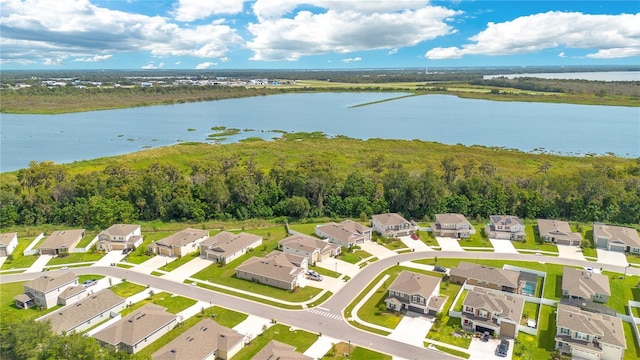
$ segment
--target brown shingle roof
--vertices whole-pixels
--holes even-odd
[[[434,290],[439,286],[441,279],[440,277],[436,277],[425,275],[403,270],[388,289],[410,295],[416,294],[428,299],[429,299]]]
[[[174,246],[181,247],[203,237],[208,236],[209,232],[206,230],[200,230],[191,228],[187,228],[169,236],[157,241],[156,243],[166,246]]]
[[[305,257],[293,254],[288,254],[278,251],[274,251],[262,258],[255,256],[247,260],[237,267],[236,270],[267,277],[273,279],[288,282],[292,282],[294,278],[298,276],[304,269],[298,266],[306,259]]]
[[[311,357],[295,352],[295,347],[279,342],[275,340],[271,340],[268,344],[263,347],[251,360],[314,360]]]
[[[336,223],[332,222],[319,226],[317,229],[327,234],[331,237],[345,243],[350,243],[352,238],[357,238],[361,236],[365,233],[372,230],[368,227],[360,224],[350,220],[346,220],[340,223]]]
[[[109,310],[119,305],[124,303],[125,299],[115,294],[109,289],[104,289],[77,302],[50,314],[38,320],[42,322],[50,322],[51,328],[55,333],[60,334],[76,327],[92,318],[98,314]]]
[[[152,360],[200,360],[204,359],[212,353],[217,350],[227,351],[243,341],[244,336],[233,330],[222,326],[210,319],[205,318],[169,343],[157,351],[152,356]]]
[[[556,220],[542,219],[537,219],[539,234],[542,237],[546,235],[552,235],[557,238],[557,237],[569,239],[581,240],[582,238],[581,234],[572,232],[570,226],[568,222]]]
[[[608,276],[591,272],[581,269],[568,267],[564,267],[562,281],[562,290],[567,290],[570,295],[587,299],[596,294],[604,294],[610,296],[611,294],[609,280]]]
[[[262,240],[262,237],[247,233],[234,234],[226,231],[223,231],[211,237],[209,237],[201,242],[200,246],[206,246],[207,251],[215,253],[219,256],[224,256],[235,253],[260,240]]]
[[[637,231],[632,228],[617,226],[595,223],[593,229],[594,238],[597,237],[605,237],[612,241],[618,240],[628,246],[640,247],[640,238]]]
[[[484,288],[475,287],[474,289],[469,291],[463,303],[463,306],[470,306],[476,309],[482,309],[487,311],[492,314],[497,313],[500,318],[507,319],[517,323],[521,320],[524,303],[524,299],[501,292],[492,291]]]
[[[480,281],[484,281],[492,283],[495,283],[513,288],[519,288],[519,281],[520,273],[515,271],[507,270],[466,262],[462,261],[457,266],[450,269],[450,276],[457,276],[469,279],[474,279]]]
[[[72,286],[68,287],[62,292],[60,293],[59,298],[66,299],[70,298],[71,297],[82,293],[86,291],[85,287],[81,285],[75,285],[77,286]]]
[[[71,248],[84,237],[85,229],[76,229],[74,230],[64,230],[54,231],[51,235],[47,237],[44,241],[37,249],[58,249],[64,247]]]
[[[436,222],[439,224],[444,224],[459,223],[463,222],[465,223],[469,223],[465,216],[461,214],[453,213],[449,213],[445,214],[436,214]]]
[[[18,233],[14,232],[12,233],[6,233],[0,234],[0,245],[7,246],[8,246],[10,242],[17,234]]]
[[[110,236],[124,236],[128,235],[133,232],[138,228],[140,227],[140,225],[130,224],[115,224],[102,231],[101,234],[104,234]]]
[[[599,313],[594,313],[582,310],[576,307],[560,303],[557,308],[557,326],[565,328],[585,334],[600,335],[600,342],[617,346],[627,349],[626,341],[621,319],[620,318]],[[571,342],[566,336],[564,339]]]
[[[147,304],[117,322],[94,334],[94,338],[103,342],[116,346],[122,343],[131,346],[133,346],[159,329],[177,320],[176,315],[166,312],[164,307],[153,304]]]
[[[385,226],[392,226],[404,224],[410,222],[398,214],[396,213],[385,213],[387,214],[382,214],[372,215],[374,216],[372,217]]]
[[[328,247],[337,247],[337,245],[327,243],[327,242],[318,239],[303,235],[296,234],[288,237],[279,241],[279,244],[283,246],[285,245],[292,248],[297,248],[310,253],[317,249],[322,252]]]
[[[69,271],[63,272],[52,272],[48,274],[42,276],[29,282],[24,285],[27,288],[44,293],[48,292],[73,282],[77,280],[77,276],[73,273]]]

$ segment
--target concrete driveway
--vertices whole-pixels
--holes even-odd
[[[132,270],[142,273],[150,274],[151,272],[168,263],[176,260],[176,257],[169,257],[157,255],[150,259],[138,265],[131,269]]]
[[[407,247],[415,250],[416,251],[433,251],[433,249],[421,240],[414,240],[409,236],[404,236],[406,237],[401,237],[399,238]]]
[[[232,328],[241,334],[246,336],[250,340],[254,338],[258,335],[262,333],[265,326],[267,328],[273,325],[270,318],[268,319],[253,315],[249,315],[244,321]]]
[[[345,281],[335,278],[327,276],[323,276],[323,281],[317,281],[311,280],[307,281],[306,286],[308,286],[321,289],[325,289],[334,293],[340,290],[346,283]]]
[[[339,272],[339,273],[348,275],[350,277],[354,277],[360,270],[359,266],[334,258],[330,258],[332,259],[327,259],[321,262],[317,262],[316,265],[317,267],[321,267],[328,270]]]
[[[628,266],[628,262],[626,257],[624,253],[612,251],[601,249],[597,249],[598,258],[597,262],[600,263],[613,265],[624,266]]]
[[[359,246],[365,251],[380,259],[396,255],[397,253],[379,244],[372,242],[367,241],[363,244]]]
[[[202,270],[215,262],[198,257],[193,259],[163,276],[177,282],[183,282],[185,279]]]
[[[92,265],[93,266],[111,266],[111,264],[120,262],[123,258],[127,256],[126,254],[122,254],[122,250],[113,250],[104,255],[104,256]]]
[[[580,247],[575,246],[561,245],[557,245],[559,256],[560,257],[584,261],[587,261],[583,254],[581,249],[580,248]]]
[[[464,251],[460,245],[457,239],[451,238],[440,237],[436,237],[436,239],[441,248],[441,251]]]
[[[35,272],[41,272],[45,265],[55,256],[51,255],[40,255],[36,261],[25,271],[26,273]]]
[[[511,359],[513,354],[514,340],[508,340],[510,344],[508,353],[507,357],[498,357],[495,353],[497,348],[500,343],[501,339],[491,339],[487,342],[483,342],[483,341],[479,339],[474,337],[468,349],[471,355],[469,359],[472,360],[500,359]]]
[[[333,344],[340,342],[340,340],[325,336],[320,336],[315,343],[310,346],[304,353],[304,355],[311,357],[315,359],[322,359],[326,353],[330,350]]]
[[[426,336],[433,325],[433,319],[417,313],[407,312],[395,329],[388,337],[395,340],[416,346],[423,347]]]
[[[509,240],[508,240],[489,239],[494,249],[494,252],[499,253],[518,253],[518,252],[513,245],[513,243]]]

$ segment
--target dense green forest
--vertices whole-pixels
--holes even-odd
[[[18,225],[60,224],[101,229],[114,223],[157,220],[168,221],[243,220],[252,218],[273,219],[319,217],[368,219],[371,214],[392,211],[416,220],[431,219],[435,213],[451,212],[462,213],[473,219],[480,219],[492,214],[511,214],[530,219],[551,218],[630,224],[640,224],[640,159],[624,159],[612,157],[590,157],[578,158],[533,154],[479,147],[450,146],[418,141],[406,141],[334,139],[307,139],[300,141],[255,141],[224,145],[188,144],[151,150],[125,156],[67,165],[35,162],[14,174],[4,174],[0,194],[2,228]]]

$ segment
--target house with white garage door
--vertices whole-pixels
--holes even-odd
[[[371,222],[374,231],[383,236],[391,237],[408,236],[414,234],[419,228],[397,213],[387,213],[385,214],[381,214],[373,215]]]
[[[141,234],[141,226],[133,224],[114,224],[98,234],[98,241],[96,247],[99,250],[107,251],[118,250],[122,250],[126,248],[134,249],[141,245],[143,241],[143,238]]]
[[[582,240],[582,236],[580,233],[572,232],[568,222],[558,220],[542,219],[537,220],[539,236],[544,241],[559,245],[580,246]]]
[[[314,264],[335,256],[341,253],[341,248],[339,245],[330,243],[329,242],[303,235],[297,234],[278,241],[278,249],[286,253],[304,256],[308,258],[309,264]]]
[[[612,251],[625,252],[640,254],[640,238],[637,231],[632,228],[618,226],[608,225],[601,223],[594,223],[593,230],[593,240],[596,247]]]
[[[232,232],[223,231],[215,235],[204,240],[200,244],[200,257],[209,259],[222,264],[227,264],[244,254],[262,244],[262,237],[252,234],[242,232],[238,234],[230,233]]]
[[[386,308],[391,310],[398,311],[405,310],[435,316],[442,308],[447,298],[439,296],[441,278],[407,271],[402,271],[389,287],[388,292],[388,296],[385,300]]]
[[[317,226],[314,231],[316,235],[340,246],[349,247],[356,245],[360,245],[371,240],[371,228],[350,220],[345,220],[339,223],[335,223],[333,222]]]
[[[152,243],[148,247],[149,251],[159,255],[163,255],[173,257],[180,257],[199,250],[200,243],[206,239],[209,235],[208,230],[201,230],[190,228],[188,228],[162,239]]]

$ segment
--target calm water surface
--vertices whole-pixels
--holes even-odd
[[[1,118],[0,173],[26,167],[31,160],[62,163],[134,152],[145,148],[174,144],[181,141],[205,141],[215,125],[246,130],[224,142],[234,142],[252,135],[270,139],[280,135],[269,130],[302,131],[322,131],[329,135],[344,135],[355,138],[417,139],[452,144],[496,146],[531,151],[538,149],[572,155],[613,153],[625,157],[640,157],[640,112],[639,108],[535,103],[501,102],[465,99],[444,95],[417,96],[359,107],[355,105],[403,95],[386,93],[315,93],[311,94],[293,94],[138,108],[57,115],[23,115],[3,114]]]
[[[547,79],[562,79],[567,80],[574,79],[596,81],[640,81],[640,71],[612,71],[610,72],[577,72],[555,73],[530,73],[514,74],[492,75],[485,75],[483,79],[490,79],[498,77],[505,77],[510,79],[522,77],[531,77]]]

